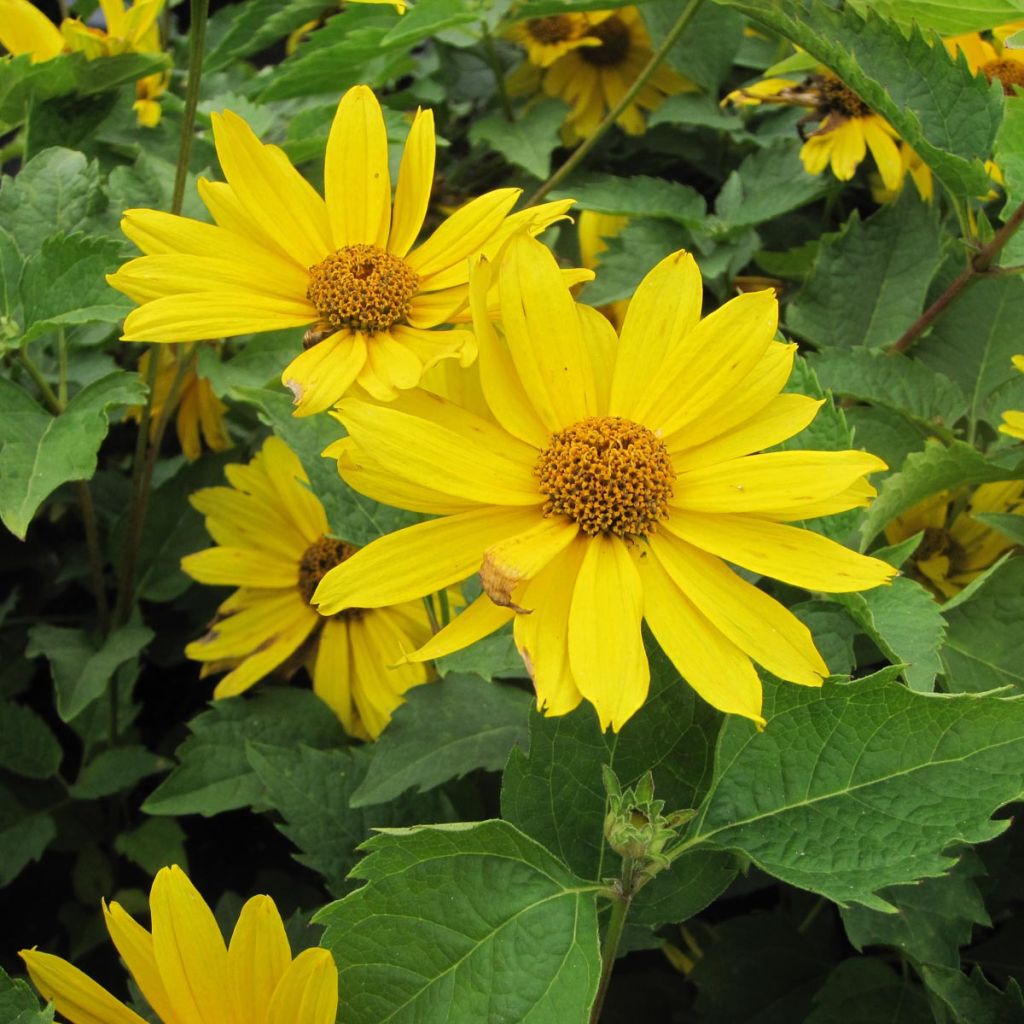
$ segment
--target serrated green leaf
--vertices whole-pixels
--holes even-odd
[[[176,751],[178,765],[142,805],[146,813],[156,815],[200,814],[208,816],[243,807],[260,805],[264,795],[263,786],[246,758],[245,746],[248,741],[290,747],[302,743],[310,747],[332,748],[347,742],[341,725],[329,707],[311,692],[306,690],[264,686],[252,696],[217,701],[188,723],[190,734]]]
[[[13,979],[0,966],[0,1020],[7,1024],[53,1024],[54,1012],[52,1005],[41,1007],[39,1000],[25,980]]]
[[[368,884],[319,912],[315,920],[326,925],[323,943],[334,955],[339,967],[339,1015],[350,1024],[433,1022],[477,1024],[482,1021],[515,1021],[521,1024],[586,1024],[601,972],[594,886],[573,875],[554,855],[504,821],[390,831],[366,842],[367,855],[354,872]]]
[[[833,603],[815,600],[802,602],[792,606],[789,610],[811,630],[815,644],[832,675],[851,675],[856,663],[854,652],[854,640],[859,632],[858,627],[845,608]]]
[[[796,0],[783,4],[770,0],[722,0],[784,36],[832,70],[874,111],[883,116],[952,192],[965,198],[985,194],[990,184],[981,162],[989,157],[1002,114],[1003,96],[981,76],[974,78],[964,64],[952,60],[943,46],[930,43],[916,27],[906,36],[900,28],[868,8],[863,18],[849,6],[835,7],[820,0]]]
[[[494,113],[472,122],[469,133],[470,141],[476,145],[484,144],[502,155],[511,164],[524,170],[535,178],[544,179],[550,173],[551,155],[561,144],[560,129],[570,108],[560,99],[550,98],[538,104],[514,122],[510,122],[500,113]]]
[[[1024,516],[1010,513],[978,513],[974,512],[972,517],[997,531],[1017,544],[1024,545]]]
[[[706,4],[701,7],[666,56],[666,62],[688,80],[714,93],[728,74],[743,38],[744,20],[735,13],[715,4]],[[676,0],[650,0],[639,8],[655,45],[666,36],[679,16],[679,8]]]
[[[293,417],[291,397],[285,393],[255,388],[236,388],[230,393],[239,400],[254,405],[260,410],[261,417],[296,454],[305,469],[312,490],[324,505],[332,532],[337,536],[357,546],[364,545],[384,534],[418,521],[418,516],[380,504],[352,490],[338,475],[336,461],[322,457],[323,450],[344,434],[344,428],[331,416]]]
[[[65,722],[70,721],[106,692],[112,677],[119,667],[137,657],[154,636],[153,630],[140,625],[126,625],[115,630],[97,648],[84,630],[39,624],[30,628],[26,657],[37,657],[43,655],[48,659],[56,692],[58,713]]]
[[[178,821],[170,818],[149,818],[133,831],[120,833],[114,841],[115,850],[153,876],[163,867],[176,864],[187,872],[188,863],[185,845],[185,833]]]
[[[309,22],[317,20],[324,12],[322,0],[248,0],[248,2],[234,5],[229,9],[221,9],[211,15],[208,30],[211,43],[204,60],[204,70],[209,73],[226,67],[236,60],[259,52]]]
[[[929,990],[937,996],[945,1008],[950,1012],[953,1024],[1022,1024],[1024,1020],[1024,997],[1017,981],[1011,977],[1004,992],[992,985],[979,970],[975,969],[969,977],[957,969],[927,964],[922,970],[922,976]]]
[[[395,710],[390,724],[373,747],[367,775],[352,795],[351,806],[359,807],[382,803],[415,786],[420,793],[476,769],[496,771],[503,767],[513,746],[526,742],[530,695],[513,687],[483,681],[480,677],[452,675],[435,685],[416,687],[407,694],[405,702]]]
[[[702,196],[692,188],[677,182],[641,175],[619,177],[610,174],[589,172],[570,178],[566,185],[551,194],[551,198],[575,198],[579,208],[605,214],[657,218],[675,221],[687,227],[703,228],[707,205]]]
[[[1020,693],[1024,687],[1024,665],[1020,657],[1019,628],[1024,612],[1024,560],[1010,558],[992,571],[973,595],[947,612],[948,632],[942,655],[948,689],[957,692],[980,692],[1011,684]]]
[[[0,887],[6,886],[32,861],[38,860],[57,834],[56,824],[48,813],[25,808],[7,788],[0,783]]]
[[[0,716],[0,767],[23,777],[37,779],[46,779],[56,774],[62,759],[62,748],[48,725],[29,707],[12,702],[4,702]]]
[[[1022,795],[1020,774],[1007,768],[1024,756],[1024,702],[1000,697],[916,693],[880,674],[846,683],[827,682],[821,690],[783,684],[766,688],[767,729],[758,734],[753,724],[730,717],[723,727],[717,748],[715,780],[691,828],[687,847],[736,851],[776,877],[845,905],[854,901],[885,912],[889,907],[878,890],[945,873],[954,861],[944,852],[952,843],[980,843],[999,834],[1009,822],[992,820],[993,811]]]
[[[885,206],[863,222],[856,211],[837,234],[823,237],[811,276],[787,307],[786,320],[789,328],[818,347],[882,347],[894,342],[922,311],[929,285],[940,266],[942,256],[939,223],[930,205],[920,200],[908,188],[898,202]]]
[[[923,992],[908,978],[901,975],[878,960],[862,957],[843,960],[814,997],[814,1010],[805,1018],[805,1024],[875,1024],[883,1020],[888,1024],[933,1024],[934,1020]]]
[[[0,377],[0,403],[5,411],[0,423],[0,517],[11,532],[23,539],[30,523],[40,505],[61,484],[69,481],[90,479],[96,469],[98,449],[107,432],[109,410],[145,401],[146,389],[137,374],[118,370],[89,385],[76,395],[59,416],[52,416],[38,405],[23,389]]]
[[[854,904],[841,911],[847,935],[856,949],[862,950],[867,946],[889,946],[920,964],[928,963],[957,968],[960,963],[960,947],[970,943],[974,925],[991,926],[990,920],[975,878],[984,874],[984,869],[976,855],[967,850],[948,874],[935,878],[926,878],[915,884],[884,889],[880,894],[898,913],[882,913]]]
[[[1017,471],[1000,467],[988,461],[972,446],[960,441],[954,441],[947,446],[935,441],[929,441],[923,451],[913,453],[906,458],[899,473],[892,474],[882,484],[879,495],[868,510],[861,527],[864,545],[869,544],[887,524],[925,498],[946,489],[1016,478],[1021,474]]]
[[[904,25],[916,24],[921,28],[934,30],[945,36],[985,30],[1019,19],[1024,12],[1024,8],[1014,0],[921,0],[870,0],[870,4],[879,13]],[[869,0],[856,0],[854,6],[866,11]]]
[[[76,781],[69,789],[71,796],[79,800],[96,799],[129,789],[142,779],[166,770],[171,766],[167,761],[142,746],[128,745],[109,749],[101,752],[83,767]]]

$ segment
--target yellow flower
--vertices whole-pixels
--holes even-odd
[[[513,620],[515,640],[536,685],[538,705],[552,715],[565,714],[585,699],[595,706],[603,727],[620,728],[644,702],[650,677],[640,629],[643,618],[689,684],[717,708],[761,721],[761,686],[751,658],[788,681],[816,687],[828,671],[806,627],[780,604],[730,570],[726,562],[812,590],[843,592],[878,586],[894,575],[891,567],[788,523],[865,505],[876,492],[863,477],[885,465],[865,452],[786,451],[755,455],[806,428],[822,403],[800,395],[782,394],[796,347],[776,342],[777,302],[771,290],[741,295],[701,321],[702,285],[696,262],[684,251],[668,257],[646,276],[630,303],[620,340],[598,311],[574,303],[550,251],[521,235],[508,243],[499,281],[503,343],[486,315],[487,267],[481,260],[470,287],[480,350],[478,382],[490,414],[474,414],[455,402],[424,392],[410,393],[391,406],[349,397],[336,411],[350,435],[329,449],[349,485],[391,505],[442,516],[382,537],[325,576],[312,599],[325,614],[413,599],[479,572],[486,592],[413,656],[422,660],[457,650]]]
[[[801,83],[783,78],[772,78],[732,92],[722,101],[743,105],[778,103],[807,107],[809,111],[800,126],[816,122],[816,126],[805,138],[800,156],[806,172],[816,176],[830,166],[835,177],[842,181],[850,180],[870,150],[880,175],[885,194],[891,197],[899,193],[908,171],[923,199],[931,198],[932,190],[931,173],[883,117],[875,113],[848,87],[827,69],[820,69]]]
[[[1024,411],[1009,411],[1003,414],[1003,424],[998,428],[1001,432],[1017,439],[1024,440]],[[1013,356],[1013,364],[1019,371],[1024,372],[1024,355]]]
[[[183,453],[189,461],[196,461],[202,450],[200,435],[210,451],[224,451],[232,446],[224,418],[227,408],[216,396],[209,381],[196,372],[197,356],[193,355],[188,368],[184,371],[177,401],[176,430]],[[153,392],[150,426],[150,441],[154,439],[158,422],[179,372],[180,353],[175,347],[158,348],[158,368]],[[144,380],[148,378],[150,352],[146,351],[139,361],[139,374]],[[138,422],[141,415],[141,407],[133,407],[128,416]]]
[[[618,236],[624,229],[628,221],[628,217],[603,214],[585,209],[578,217],[578,232],[581,261],[584,268],[594,270],[598,268],[601,256],[607,249],[607,240]],[[601,313],[606,316],[617,329],[621,327],[628,304],[628,300],[619,300],[599,308]]]
[[[90,27],[77,19],[65,18],[58,29],[28,0],[0,0],[0,44],[13,55],[29,54],[33,63],[50,60],[64,53],[80,52],[89,60],[129,53],[161,53],[157,18],[164,5],[164,0],[138,0],[126,11],[123,0],[99,0],[107,26],[105,31]],[[157,99],[169,85],[169,73],[158,73],[139,80],[136,84],[137,99],[133,107],[140,125],[151,127],[159,123],[161,112]]]
[[[357,382],[374,397],[387,400],[418,383],[424,371],[444,358],[458,357],[466,364],[475,358],[475,341],[469,330],[434,330],[454,320],[467,303],[469,257],[495,253],[516,230],[537,230],[562,216],[572,201],[545,204],[508,216],[522,190],[507,187],[484,194],[447,219],[422,244],[414,248],[427,210],[434,174],[435,140],[432,112],[418,111],[408,136],[392,205],[386,130],[381,108],[369,87],[356,85],[342,97],[329,135],[325,166],[326,202],[300,175],[277,146],[262,144],[243,119],[229,112],[213,116],[214,139],[227,183],[199,182],[200,193],[217,226],[152,210],[127,210],[122,230],[146,255],[126,263],[107,281],[141,305],[125,320],[123,340],[172,342],[224,337],[315,324],[306,334],[303,351],[284,370],[281,381],[294,392],[297,416],[329,409]]]
[[[573,50],[583,47],[601,47],[602,41],[597,36],[589,34],[592,22],[585,14],[567,13],[524,20],[512,26],[508,33],[509,38],[525,48],[530,63],[542,67],[548,67],[556,60]]]
[[[530,61],[545,67],[541,85],[546,94],[564,99],[572,108],[563,128],[564,141],[569,142],[592,135],[608,111],[620,101],[652,57],[651,40],[636,7],[624,7],[611,11],[589,12],[577,15],[558,15],[558,19],[584,19],[587,34],[573,41],[575,45],[545,61],[534,56],[541,50],[526,43]],[[655,110],[667,96],[693,88],[692,84],[663,64],[658,67],[639,93],[618,118],[617,123],[627,134],[640,135],[647,129],[643,111]],[[527,22],[523,29],[527,37],[537,38]],[[588,39],[597,40],[600,45],[587,44]],[[579,31],[579,24],[573,21],[573,31]]]
[[[159,870],[150,891],[151,932],[140,925],[115,901],[103,906],[106,928],[134,981],[161,1024],[189,1022],[237,1022],[247,1024],[334,1024],[338,999],[338,973],[330,952],[321,948],[306,948],[294,960],[279,912],[270,896],[254,896],[244,904],[227,947],[211,910],[180,867],[174,866]],[[61,958],[32,949],[20,953],[38,990],[70,1024],[145,1024],[145,1020],[76,967]]]
[[[239,588],[222,604],[208,634],[186,646],[186,656],[205,663],[202,675],[231,668],[213,692],[218,699],[239,694],[276,669],[287,672],[304,662],[313,680],[313,690],[333,709],[350,735],[376,739],[409,688],[426,682],[433,676],[420,664],[391,665],[430,638],[431,630],[422,601],[398,602],[372,608],[350,608],[326,620],[310,606],[310,597],[324,573],[350,557],[355,548],[331,537],[323,505],[309,489],[299,458],[279,439],[271,435],[249,464],[232,464],[225,468],[230,486],[201,489],[192,496],[192,503],[206,518],[207,529],[218,545],[183,558],[182,569],[200,583]]]
[[[969,496],[966,491],[940,492],[922,501],[886,526],[885,535],[890,544],[896,544],[922,531],[924,536],[908,564],[908,574],[919,581],[941,600],[950,599],[991,566],[1000,557],[1015,546],[1007,537],[974,518],[975,513],[1008,513],[1024,516],[1024,480],[979,485]]]
[[[971,71],[975,74],[983,74],[989,82],[999,81],[1006,96],[1015,96],[1015,87],[1024,87],[1024,50],[1006,47],[1003,43],[1003,39],[1024,27],[1024,22],[1016,22],[993,29],[993,40],[988,40],[977,32],[951,37],[945,40],[945,45],[952,56],[963,54]]]

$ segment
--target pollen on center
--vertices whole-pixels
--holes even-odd
[[[307,548],[302,557],[299,566],[298,587],[306,603],[311,602],[314,593],[322,578],[332,569],[352,556],[357,549],[346,542],[322,535]],[[359,610],[350,609],[342,615]]]
[[[406,319],[419,286],[419,277],[403,260],[372,244],[357,244],[340,248],[309,269],[310,278],[307,295],[324,322],[338,328],[344,327],[372,334],[387,330]]]
[[[1009,96],[1015,95],[1015,87],[1024,87],[1024,62],[1005,59],[996,59],[983,65],[980,69],[990,83],[996,79],[1001,83],[1004,93]]]
[[[547,497],[543,510],[545,515],[564,515],[573,520],[589,535],[611,534],[629,541],[655,533],[659,521],[668,517],[668,501],[672,497],[675,475],[666,446],[649,428],[623,417],[588,417],[554,434],[549,445],[541,454],[535,466],[541,490]]]
[[[543,44],[555,44],[572,39],[575,33],[573,19],[567,15],[553,15],[532,19],[526,22],[526,30],[534,39]]]

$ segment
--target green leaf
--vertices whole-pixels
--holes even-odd
[[[867,946],[890,946],[919,964],[934,964],[958,968],[960,963],[960,947],[970,943],[974,924],[989,927],[991,923],[975,878],[984,874],[984,868],[973,851],[966,851],[948,874],[935,878],[926,878],[912,885],[890,887],[879,893],[898,913],[883,913],[856,905],[843,908],[842,917],[849,941],[860,951]]]
[[[24,345],[58,327],[98,322],[118,324],[132,307],[131,301],[116,292],[106,283],[104,275],[117,269],[123,244],[112,239],[75,234],[70,236],[55,235],[45,239],[40,252],[27,259],[21,279],[21,294],[24,308],[25,330],[18,343]]]
[[[706,203],[702,196],[691,187],[669,180],[641,175],[626,177],[591,172],[572,177],[564,187],[553,192],[550,198],[574,198],[581,209],[594,211],[603,214],[658,218],[675,221],[687,227],[703,228],[706,214]]]
[[[864,547],[878,535],[887,524],[925,498],[944,490],[1019,477],[1019,471],[1002,468],[988,461],[972,446],[960,441],[954,441],[947,446],[935,441],[929,441],[923,451],[913,453],[907,457],[900,471],[888,477],[882,484],[879,494],[865,515],[862,526]]]
[[[413,688],[395,711],[390,724],[373,747],[367,776],[352,795],[351,806],[358,807],[382,803],[415,786],[420,793],[477,769],[496,771],[503,767],[513,746],[525,742],[530,696],[522,690],[473,677],[452,674],[438,684]]]
[[[418,0],[405,15],[393,20],[393,26],[382,41],[383,48],[408,49],[425,40],[432,39],[439,33],[456,27],[480,22],[481,13],[463,0]]]
[[[302,743],[310,747],[330,748],[344,744],[346,740],[342,727],[329,707],[308,690],[262,686],[253,696],[218,700],[188,723],[190,734],[177,750],[178,765],[142,805],[145,813],[157,815],[201,814],[208,816],[243,807],[261,805],[265,790],[245,755],[248,741],[289,747]]]
[[[892,663],[905,665],[903,673],[911,689],[928,693],[933,689],[936,676],[943,669],[939,654],[945,638],[946,624],[938,605],[930,593],[918,583],[906,577],[897,577],[891,584],[860,593],[834,595],[833,599],[844,606],[852,617]]]
[[[12,979],[0,966],[0,1019],[6,1024],[52,1024],[55,1013],[51,1004],[42,1009],[38,999],[26,981],[19,979]]]
[[[445,1021],[449,1024],[478,1024],[482,1021],[514,1021],[518,1024],[586,1024],[600,974],[595,888],[576,876],[545,849],[503,820],[392,831],[372,838],[364,846],[369,852],[354,873],[368,883],[344,899],[321,910],[313,920],[327,925],[322,944],[331,950],[339,966],[340,1017],[350,1024],[366,1024]]]
[[[989,696],[920,694],[893,681],[884,673],[846,683],[826,682],[821,690],[782,684],[766,688],[766,729],[759,734],[751,723],[730,717],[722,728],[716,754],[716,776],[690,832],[688,847],[735,851],[783,881],[816,892],[843,906],[854,901],[885,912],[890,907],[878,890],[942,874],[954,863],[944,851],[954,843],[980,843],[1001,833],[1009,822],[991,820],[992,812],[1021,795],[1020,775],[1006,769],[1024,756],[1024,701]]]
[[[60,744],[47,724],[30,707],[8,701],[3,703],[0,719],[0,767],[23,777],[37,779],[47,779],[57,774],[63,754]]]
[[[836,393],[902,413],[926,430],[935,425],[950,427],[966,412],[967,402],[961,388],[942,374],[934,371],[924,364],[901,354],[888,355],[877,351],[859,348],[835,349],[807,356],[822,386]]]
[[[562,100],[549,98],[533,107],[515,122],[511,122],[500,112],[493,113],[471,123],[469,138],[474,145],[483,144],[498,152],[511,164],[521,168],[537,179],[545,179],[550,171],[551,155],[561,144],[560,129],[569,109]]]
[[[344,428],[331,416],[293,417],[291,397],[284,393],[254,388],[236,388],[231,392],[235,398],[254,405],[260,410],[261,417],[298,456],[309,479],[311,489],[324,505],[332,532],[337,536],[357,546],[362,546],[379,537],[418,520],[418,516],[380,504],[352,490],[338,475],[336,461],[322,457],[323,449],[344,435]]]
[[[854,640],[860,630],[844,607],[822,600],[811,600],[793,605],[790,609],[812,632],[815,644],[833,675],[851,675],[856,664],[854,653]]]
[[[111,795],[131,788],[142,779],[167,770],[170,766],[167,761],[142,746],[131,745],[104,750],[83,767],[75,783],[69,787],[70,795],[76,799],[95,799]]]
[[[942,654],[947,688],[956,692],[980,692],[1008,685],[1013,686],[1017,692],[1024,692],[1024,667],[1020,655],[1019,628],[1024,612],[1024,560],[1011,558],[995,569],[972,596],[947,612],[948,632]]]
[[[789,328],[818,347],[883,347],[895,341],[923,310],[929,284],[940,266],[942,256],[939,223],[931,206],[920,200],[908,188],[898,202],[884,206],[864,222],[856,211],[837,234],[824,236],[810,277],[788,306],[786,320]]]
[[[1024,517],[1011,513],[972,513],[972,517],[995,530],[1019,545],[1024,545]]]
[[[775,0],[722,0],[794,42],[813,57],[833,70],[872,110],[884,117],[951,191],[965,199],[986,193],[990,183],[981,163],[990,156],[1004,105],[1000,89],[990,88],[983,76],[973,77],[964,63],[954,62],[942,45],[933,45],[916,27],[907,34],[869,8],[863,18],[848,6],[834,7],[820,0],[793,0],[782,5]]]
[[[638,218],[631,221],[618,236],[608,239],[606,251],[601,254],[597,278],[585,285],[581,298],[589,305],[599,306],[631,296],[646,273],[670,253],[687,245],[687,233],[675,222],[652,218]]]
[[[869,0],[876,12],[904,25],[916,24],[923,29],[933,29],[943,35],[954,35],[985,30],[1020,18],[1024,10],[1017,0],[971,0],[967,4],[961,0]],[[868,6],[868,0],[858,0],[852,5],[864,11]]]
[[[26,657],[47,656],[56,691],[58,715],[65,721],[71,721],[90,704],[106,693],[111,679],[120,666],[138,657],[154,636],[153,630],[139,625],[127,625],[114,630],[98,649],[84,630],[39,624],[30,628]]]
[[[232,5],[230,10],[223,9],[215,12],[210,19],[208,33],[213,44],[209,49],[204,60],[204,70],[209,73],[226,67],[236,60],[257,53],[283,38],[309,21],[317,20],[324,12],[322,0],[250,0],[246,3]]]
[[[143,402],[146,395],[145,386],[136,374],[118,370],[87,386],[72,399],[62,414],[54,417],[43,409],[21,388],[0,377],[0,403],[5,411],[0,423],[0,517],[10,531],[23,540],[29,524],[40,505],[61,483],[90,479],[96,469],[98,449],[108,430],[108,412],[113,408]]]
[[[847,959],[840,963],[814,998],[814,1009],[805,1019],[805,1024],[871,1024],[884,1021],[888,1024],[931,1024],[934,1020],[921,988],[878,960],[863,957]]]
[[[715,4],[708,4],[701,7],[666,56],[666,62],[687,79],[714,93],[729,73],[743,37],[744,20],[735,13]],[[680,15],[677,0],[653,0],[642,5],[640,9],[655,44],[664,38]]]
[[[936,995],[951,1015],[951,1024],[1022,1024],[1024,1020],[1024,997],[1016,980],[1011,978],[1005,991],[1001,991],[988,982],[980,970],[976,969],[969,977],[954,968],[927,965],[922,968],[922,976],[930,992]]]
[[[489,681],[499,678],[524,678],[527,674],[523,660],[515,645],[511,625],[504,627],[461,650],[440,658],[434,663],[440,675],[459,674],[477,676]]]
[[[56,825],[48,813],[25,808],[7,788],[0,783],[0,887],[6,886],[32,861],[38,860],[57,834]]]
[[[188,871],[188,862],[185,847],[185,833],[178,821],[168,818],[149,818],[135,830],[118,834],[114,841],[115,850],[153,876],[163,867],[176,864]]]

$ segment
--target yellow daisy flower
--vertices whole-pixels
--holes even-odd
[[[107,281],[141,305],[126,318],[122,340],[173,342],[232,336],[314,324],[306,333],[304,347],[283,372],[281,381],[294,392],[297,416],[327,410],[357,382],[373,397],[387,400],[418,383],[425,369],[446,358],[457,357],[468,364],[476,355],[471,331],[434,329],[451,322],[467,304],[469,257],[495,253],[516,230],[539,230],[562,216],[572,201],[545,204],[508,216],[522,190],[507,187],[484,194],[448,218],[421,244],[414,247],[426,214],[434,175],[435,139],[432,112],[418,111],[408,136],[393,204],[385,125],[379,102],[367,86],[355,86],[342,97],[329,135],[325,166],[326,200],[321,198],[275,146],[261,143],[244,120],[230,112],[213,115],[214,137],[226,184],[199,179],[199,192],[217,226],[152,210],[128,210],[121,224],[125,233],[146,255],[126,263]]]
[[[624,229],[628,221],[628,217],[603,214],[586,209],[578,215],[578,234],[581,262],[584,268],[596,271],[599,265],[600,257],[607,249],[607,240],[618,236]],[[621,327],[628,304],[628,300],[620,300],[598,308],[608,318],[616,329]]]
[[[972,493],[943,491],[922,501],[886,526],[885,535],[890,544],[896,544],[922,531],[925,536],[908,562],[906,572],[930,590],[941,601],[954,596],[1015,546],[1009,538],[973,518],[975,513],[1007,513],[1024,516],[1024,480],[979,485]]]
[[[164,0],[138,0],[126,11],[123,0],[99,0],[107,24],[106,31],[90,27],[77,19],[65,18],[58,29],[30,0],[0,0],[0,44],[12,55],[29,54],[33,63],[50,60],[64,53],[80,52],[89,60],[129,53],[161,53],[157,19],[164,5]],[[133,106],[140,124],[151,128],[160,121],[161,109],[157,100],[169,84],[169,73],[158,73],[139,80],[136,84],[137,100]]]
[[[1024,22],[1016,22],[993,29],[991,41],[978,32],[951,37],[945,40],[945,45],[952,56],[963,54],[971,71],[975,74],[983,74],[989,82],[999,81],[1006,96],[1015,96],[1015,87],[1024,87],[1024,50],[1006,47],[1002,40],[1024,27]]]
[[[227,947],[210,908],[180,867],[172,866],[159,870],[150,889],[151,932],[139,924],[116,902],[102,905],[108,933],[136,984],[161,1024],[235,1021],[246,1024],[334,1024],[338,999],[338,972],[329,950],[309,947],[293,959],[281,917],[270,896],[254,896],[243,906]],[[20,952],[33,982],[44,998],[53,1002],[57,1013],[71,1024],[147,1024],[144,1019],[83,972],[60,957],[32,949]]]
[[[177,400],[176,431],[183,453],[189,461],[195,461],[201,453],[203,441],[209,450],[216,452],[230,448],[232,443],[224,419],[227,408],[216,396],[209,381],[197,373],[198,355],[193,355],[182,379]],[[158,421],[167,402],[171,389],[179,371],[180,351],[169,346],[158,349],[158,368],[154,386],[150,427],[150,441],[154,439]],[[148,378],[150,355],[148,350],[139,360],[139,374],[144,380]],[[141,419],[141,407],[133,407],[127,416],[137,422]]]
[[[330,536],[325,509],[310,489],[299,459],[278,437],[270,436],[250,463],[226,466],[230,486],[200,489],[191,498],[192,505],[206,517],[206,527],[218,545],[183,558],[182,569],[201,584],[239,587],[221,606],[208,634],[186,646],[185,655],[204,663],[203,675],[231,668],[213,692],[216,698],[235,696],[275,670],[287,673],[305,662],[317,694],[334,710],[347,732],[361,738],[377,738],[407,690],[433,677],[421,664],[393,665],[407,652],[421,646],[432,634],[424,604],[415,600],[364,608],[349,608],[326,620],[311,607],[310,598],[324,573],[351,557],[356,548]]]
[[[527,44],[529,60],[545,68],[542,78],[542,88],[548,95],[563,98],[572,108],[562,132],[567,143],[592,135],[608,111],[619,102],[650,60],[653,53],[649,34],[636,7],[623,7],[612,11],[587,12],[583,14],[557,16],[585,19],[586,33],[576,46],[544,63],[533,56],[536,51]],[[662,63],[616,122],[627,134],[640,135],[647,129],[643,111],[655,110],[667,96],[694,88],[692,84]],[[586,39],[598,40],[599,46],[587,44]]]
[[[1003,414],[1004,423],[999,426],[1000,432],[1024,441],[1024,411],[1009,411]],[[1013,356],[1013,364],[1019,371],[1024,372],[1024,355]]]
[[[488,273],[482,260],[471,283],[480,385],[490,416],[473,414],[455,402],[420,391],[389,406],[352,397],[341,402],[336,413],[350,435],[329,449],[349,485],[391,505],[442,516],[383,537],[325,575],[312,599],[325,614],[413,599],[479,572],[486,592],[413,656],[422,660],[460,649],[512,620],[516,642],[536,685],[538,705],[552,715],[565,714],[585,699],[594,704],[603,727],[619,729],[644,702],[650,676],[640,628],[643,618],[685,679],[714,707],[761,721],[761,685],[750,658],[789,681],[816,687],[828,671],[807,629],[786,608],[730,570],[726,562],[812,590],[843,592],[878,586],[895,574],[890,566],[788,523],[865,505],[875,493],[863,476],[885,465],[866,452],[786,451],[755,455],[804,429],[822,403],[800,395],[782,394],[796,347],[776,342],[777,301],[771,290],[741,295],[701,321],[702,283],[696,263],[685,251],[669,256],[645,277],[630,303],[620,337],[598,311],[574,303],[547,248],[523,235],[511,241],[500,267],[501,341],[487,315]]]
[[[582,47],[599,47],[603,43],[597,36],[589,34],[592,22],[585,14],[567,13],[524,20],[512,26],[507,34],[509,38],[526,49],[529,62],[534,65],[545,68],[569,52]]]

